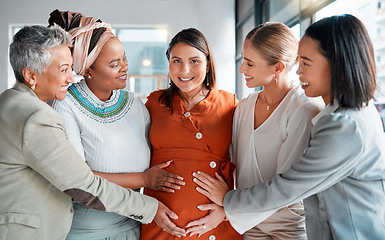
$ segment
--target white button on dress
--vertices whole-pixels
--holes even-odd
[[[209,238],[209,240],[215,240],[217,238],[213,235],[210,235]]]
[[[198,132],[199,133],[195,133],[197,134],[195,135],[197,139],[201,139],[202,137],[202,133]]]
[[[217,167],[216,166],[216,162],[215,161],[211,161],[210,163],[210,167],[213,168]]]
[[[184,115],[184,117],[188,118],[187,117],[191,116],[190,112],[185,112]]]

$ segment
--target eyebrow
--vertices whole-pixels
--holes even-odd
[[[60,65],[59,64],[59,68],[62,68],[64,66],[70,66],[70,64],[65,63]],[[71,68],[73,65],[72,63]]]
[[[243,57],[244,59],[250,62],[254,62],[253,63],[255,62],[253,61],[252,60],[245,57]]]
[[[301,59],[306,60],[312,62],[314,62],[312,60],[307,57],[303,56],[299,56]]]
[[[110,61],[109,64],[114,63],[112,62],[117,62],[121,59],[114,59]]]
[[[111,63],[120,61],[120,58],[116,58],[118,59],[114,59],[109,62],[110,65]],[[124,54],[122,58],[124,59],[126,57],[126,53],[124,50]]]
[[[199,59],[202,57],[197,56],[192,57],[188,58],[191,60],[192,59],[199,58]],[[173,56],[172,59],[175,58],[181,59],[181,58],[177,56]]]

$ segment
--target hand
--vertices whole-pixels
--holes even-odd
[[[171,164],[172,160],[171,160],[164,163],[159,164],[152,167],[144,172],[143,175],[145,186],[146,187],[155,190],[163,191],[168,192],[175,192],[173,191],[178,190],[182,187],[181,186],[185,185],[185,182],[183,182],[183,177],[180,176],[176,174],[168,172],[162,169],[167,167]]]
[[[190,237],[194,235],[194,234],[198,234],[198,238],[199,237],[203,234],[215,228],[224,220],[226,216],[225,213],[224,208],[214,203],[210,203],[212,204],[203,204],[198,206],[198,209],[202,211],[209,211],[209,214],[202,218],[188,223],[186,227],[187,229],[186,234],[190,233]]]
[[[193,180],[198,186],[200,186],[195,189],[202,194],[207,197],[212,201],[220,206],[223,206],[223,200],[225,195],[228,191],[229,190],[227,184],[223,178],[217,173],[215,173],[216,179],[213,178],[207,174],[197,171],[199,172],[193,173],[194,178]]]
[[[161,202],[159,202],[159,204],[158,209],[154,218],[155,223],[165,231],[173,235],[178,236],[176,237],[186,236],[186,233],[184,229],[180,228],[173,223],[170,219],[177,219],[178,217],[177,215]]]

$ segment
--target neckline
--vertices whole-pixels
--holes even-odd
[[[291,99],[294,94],[297,90],[299,86],[295,86],[294,84],[294,87],[289,90],[284,97],[280,102],[278,105],[264,122],[256,128],[254,130],[254,121],[255,109],[255,105],[258,100],[258,95],[261,93],[259,92],[258,91],[256,95],[255,93],[255,98],[253,102],[253,106],[252,117],[253,117],[252,126],[253,131],[255,132],[260,129],[264,127],[270,120],[270,119],[274,117],[275,113],[280,109],[283,103],[287,101],[287,99]]]
[[[174,93],[173,100],[173,101],[174,106],[179,106],[179,107],[182,112],[201,111],[201,112],[205,111],[205,108],[207,107],[201,107],[206,105],[205,103],[209,102],[213,102],[213,101],[217,95],[218,94],[216,94],[218,90],[215,88],[212,89],[211,88],[205,98],[188,111],[183,101],[178,93]]]

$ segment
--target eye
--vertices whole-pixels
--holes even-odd
[[[199,60],[194,59],[190,61],[192,62],[190,63],[195,63],[193,64],[199,63]]]
[[[251,67],[255,65],[248,63],[247,62],[247,66]]]
[[[64,68],[60,71],[63,72],[64,72],[64,73],[68,71],[68,68]]]
[[[181,61],[177,59],[173,60],[174,63],[181,63]]]

